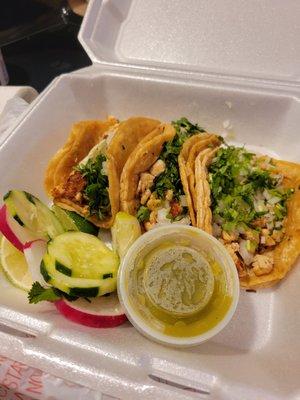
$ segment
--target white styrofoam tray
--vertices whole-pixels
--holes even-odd
[[[168,348],[151,342],[143,337],[128,323],[117,328],[104,330],[88,328],[73,324],[57,314],[52,305],[28,305],[25,294],[6,285],[1,279],[0,302],[0,353],[65,378],[124,399],[190,399],[197,398],[230,400],[251,399],[298,399],[300,395],[299,381],[300,325],[299,307],[300,303],[299,288],[300,270],[296,266],[282,283],[274,288],[253,293],[242,292],[237,311],[231,323],[214,339],[196,348],[180,350]],[[102,62],[90,67],[58,78],[35,100],[27,113],[0,147],[0,196],[11,188],[25,189],[46,200],[43,188],[44,171],[49,159],[64,142],[72,124],[80,119],[103,118],[110,113],[121,119],[134,115],[146,115],[168,121],[184,116],[198,122],[209,131],[222,132],[224,120],[230,120],[236,141],[262,147],[287,160],[299,161],[300,87],[279,81],[241,79],[233,77],[213,76],[199,72],[128,66],[120,63]],[[88,8],[93,9],[95,1]],[[104,3],[117,4],[113,1]]]

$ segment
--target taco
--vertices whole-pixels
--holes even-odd
[[[199,153],[195,162],[195,172],[196,190],[198,201],[197,219],[199,227],[214,235],[222,242],[232,257],[236,265],[242,288],[253,289],[271,286],[283,278],[292,267],[300,253],[300,165],[250,153],[243,148],[229,146],[216,149],[206,149]]]
[[[78,213],[99,227],[108,228],[113,224],[114,218],[119,209],[119,184],[120,172],[129,155],[140,140],[158,125],[159,121],[141,117],[134,118],[118,123],[116,119],[112,117],[105,121],[85,121],[75,124],[65,145],[53,158],[49,163],[46,173],[45,186],[47,191],[53,199],[54,203],[61,207]]]
[[[121,175],[120,186],[120,195],[121,209],[137,217],[146,230],[152,229],[156,224],[178,222],[176,223],[191,224],[189,212],[192,211],[192,204],[189,204],[185,189],[187,186],[184,180],[186,176],[181,174],[181,170],[179,162],[179,155],[185,142],[191,137],[200,135],[207,136],[202,128],[189,122],[185,117],[171,124],[163,124],[159,126],[142,140],[132,153],[125,165]]]

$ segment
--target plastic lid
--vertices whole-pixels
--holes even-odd
[[[79,39],[93,62],[133,65],[161,68],[168,68],[214,74],[277,80],[294,82],[300,80],[300,2],[296,0],[283,1],[279,0],[200,0],[153,0],[149,1],[137,0],[91,0],[80,31]]]

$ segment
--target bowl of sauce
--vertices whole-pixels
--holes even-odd
[[[235,265],[223,245],[212,236],[197,228],[173,224],[153,229],[144,234],[132,245],[121,264],[118,275],[118,295],[128,318],[135,327],[143,334],[149,338],[163,344],[178,346],[188,346],[197,345],[209,339],[221,331],[231,319],[235,311],[239,296],[239,281]]]

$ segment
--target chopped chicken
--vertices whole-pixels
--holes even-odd
[[[161,202],[161,200],[156,198],[155,194],[152,193],[147,203],[147,207],[152,211],[156,209],[160,206]]]
[[[152,174],[148,173],[142,173],[138,184],[137,193],[143,193],[148,189],[150,189],[153,184],[154,180],[154,176]]]
[[[151,223],[148,221],[144,223],[144,227],[146,231],[148,231],[154,228],[156,224],[155,223]]]
[[[165,197],[167,201],[171,201],[173,198],[173,190],[169,189],[170,190],[167,190]]]
[[[229,233],[223,230],[222,233],[222,238],[223,238],[225,243],[229,243],[237,240],[238,238],[237,234],[233,233]]]
[[[270,236],[266,236],[265,246],[269,246],[267,247],[274,246],[276,244],[275,240]]]
[[[284,231],[282,230],[274,230],[271,236],[277,243],[281,241],[283,237],[284,233]]]
[[[266,226],[267,221],[266,218],[262,217],[260,218],[259,218],[253,221],[252,224],[257,227],[262,227]]]
[[[250,229],[246,231],[245,231],[244,235],[247,240],[252,240],[250,241],[258,242],[259,240],[259,232],[255,230]]]
[[[152,210],[154,211],[151,211],[149,219],[149,221],[151,224],[155,224],[157,221],[157,217],[158,213],[157,210]]]
[[[69,199],[75,201],[73,200],[81,201],[82,199],[82,195],[79,200],[75,197],[80,193],[81,194],[85,188],[87,183],[85,179],[81,174],[79,171],[73,171],[68,178],[66,182],[62,187],[58,186],[53,189],[52,194],[55,199],[64,198]]]
[[[225,247],[229,253],[235,263],[237,263],[238,260],[239,262],[239,259],[236,253],[239,251],[239,243],[235,242],[233,242],[229,244],[225,244]]]
[[[78,192],[75,196],[75,200],[79,202],[81,201],[82,197],[82,193],[80,192]]]
[[[147,202],[151,195],[151,193],[150,189],[146,189],[144,193],[142,195],[140,203],[143,205]]]
[[[238,275],[240,278],[248,276],[247,275],[247,271],[244,264],[243,264],[241,260],[237,259],[239,260],[235,262],[236,267],[238,272]]]
[[[165,171],[166,167],[165,162],[161,160],[157,160],[152,166],[150,170],[150,173],[155,177],[156,177],[161,174],[161,173]]]
[[[239,277],[245,277],[247,274],[246,268],[245,267],[239,258],[237,254],[237,253],[239,250],[239,243],[235,242],[231,242],[230,244],[225,244],[225,247],[233,260],[236,266],[238,273]]]
[[[264,236],[264,240],[260,242],[262,243],[266,246],[272,246],[276,244],[275,239],[270,236],[270,232],[269,229],[262,229],[261,232],[263,238]]]
[[[273,255],[272,252],[267,252],[269,253],[259,254],[255,255],[252,265],[253,267],[253,271],[257,277],[258,276],[259,276],[270,273],[273,269],[274,263]]]

